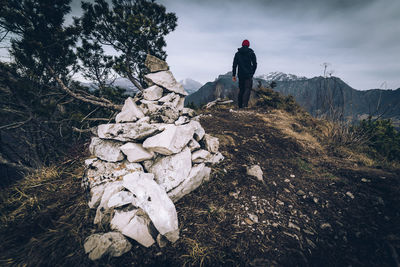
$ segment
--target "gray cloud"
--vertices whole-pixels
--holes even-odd
[[[377,88],[383,81],[387,81],[389,88],[400,88],[400,66],[396,63],[400,61],[400,26],[400,19],[397,14],[400,10],[400,1],[394,0],[381,1],[375,0],[357,0],[349,1],[341,0],[323,1],[305,0],[301,1],[283,0],[253,0],[243,1],[239,0],[213,1],[161,0],[169,12],[175,12],[179,18],[177,30],[167,37],[167,45],[168,61],[178,78],[192,77],[203,82],[214,79],[217,75],[230,70],[233,54],[244,38],[250,39],[251,46],[256,52],[260,64],[256,75],[278,70],[311,77],[322,74],[321,62],[330,62],[335,74],[357,89]]]

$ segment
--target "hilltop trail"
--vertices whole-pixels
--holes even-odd
[[[258,113],[254,111],[233,111],[222,110],[212,112],[210,116],[205,115],[201,121],[207,131],[221,139],[221,150],[227,157],[222,170],[205,190],[210,192],[214,184],[219,187],[215,194],[209,195],[209,204],[201,203],[201,206],[213,205],[223,211],[220,216],[225,217],[221,222],[230,222],[224,227],[216,224],[209,228],[221,229],[220,235],[229,233],[229,250],[239,252],[236,259],[246,264],[261,265],[275,264],[280,265],[369,265],[382,266],[393,265],[391,251],[396,247],[399,251],[399,198],[398,194],[399,184],[398,175],[381,170],[361,166],[354,160],[328,156],[310,132],[318,127],[310,120],[304,120],[305,125],[292,124],[294,118],[278,110],[266,113]],[[252,164],[259,164],[263,170],[266,187],[247,176],[245,167]],[[249,213],[257,215],[259,223],[251,225],[243,224]],[[215,243],[222,244],[213,230]]]
[[[68,242],[73,252],[64,258],[59,258],[59,266],[71,263],[78,265],[122,266],[127,265],[179,266],[184,265],[227,266],[396,266],[396,255],[400,254],[399,193],[400,185],[399,180],[400,172],[368,167],[356,156],[343,158],[333,156],[326,151],[323,142],[323,127],[314,119],[307,115],[293,115],[281,110],[241,110],[218,109],[204,112],[199,120],[208,134],[219,137],[221,153],[225,156],[225,160],[213,169],[211,180],[176,203],[181,237],[176,243],[161,249],[156,246],[145,248],[133,242],[133,249],[119,258],[103,259],[94,263],[89,261],[83,251],[81,242]],[[73,202],[69,197],[66,209],[75,211],[69,217],[88,216],[83,197],[79,197]],[[256,163],[263,169],[265,185],[246,174],[246,167]],[[71,232],[78,228],[86,234],[92,228],[89,218],[83,227],[77,222],[65,221],[72,226]],[[52,244],[35,244],[35,247],[54,249],[50,255],[63,255],[62,247],[53,248]],[[51,228],[43,234],[49,240],[53,240]],[[34,249],[31,258],[38,261],[38,257],[45,257],[44,253],[36,255]],[[76,185],[74,195],[84,194]],[[50,218],[64,224],[61,218]],[[37,235],[31,238],[41,239]],[[24,259],[29,264],[30,259]],[[42,263],[48,262],[43,258]]]

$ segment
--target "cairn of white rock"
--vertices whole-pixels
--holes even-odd
[[[209,179],[211,170],[209,166],[221,162],[224,157],[218,152],[219,144],[218,139],[206,134],[196,117],[194,111],[184,107],[184,98],[187,94],[182,85],[177,82],[169,70],[167,63],[155,57],[147,55],[146,64],[151,73],[145,76],[150,86],[141,93],[140,97],[128,98],[122,110],[116,117],[116,123],[98,125],[97,136],[93,137],[89,149],[94,157],[86,160],[86,171],[84,180],[90,190],[90,200],[88,204],[91,209],[96,209],[94,224],[111,228],[113,232],[93,234],[85,240],[84,248],[90,259],[95,260],[106,254],[113,256],[119,256],[131,249],[129,237],[147,248],[157,242],[160,248],[179,239],[178,219],[174,203]]]

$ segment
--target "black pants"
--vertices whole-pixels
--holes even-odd
[[[246,107],[248,106],[248,102],[250,97],[251,89],[252,89],[253,81],[252,77],[248,78],[239,78],[239,87],[238,104],[239,108]]]

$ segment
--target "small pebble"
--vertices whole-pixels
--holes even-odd
[[[258,217],[257,215],[250,213],[248,213],[249,218],[255,223],[258,223],[259,222]]]
[[[346,195],[352,199],[354,199],[354,195],[350,192],[348,192],[350,191],[346,192]]]
[[[306,193],[302,190],[298,190],[296,194],[300,196],[304,196]]]
[[[285,179],[284,181],[285,183],[289,183],[290,181],[290,179]]]
[[[291,222],[289,222],[288,227],[291,228],[295,229],[299,231],[300,231],[300,227],[295,224]]]
[[[331,225],[328,223],[324,223],[322,224],[321,224],[320,228],[323,229],[331,228]]]
[[[295,175],[293,174],[290,175],[291,178],[295,178]]]

